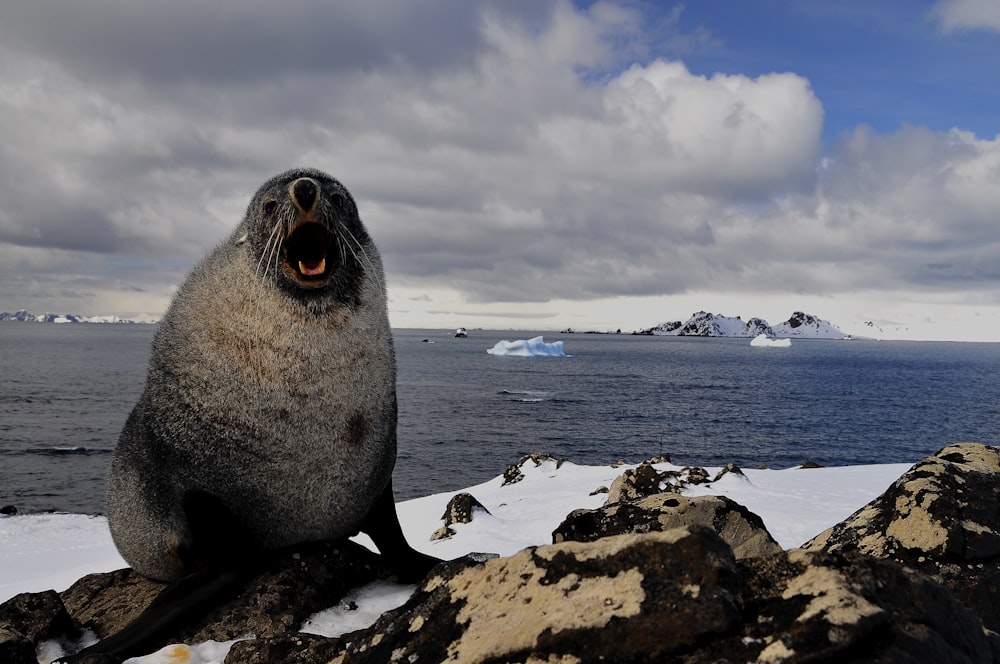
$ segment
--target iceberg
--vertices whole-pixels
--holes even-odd
[[[769,347],[774,348],[791,346],[791,339],[786,338],[782,339],[773,339],[762,333],[751,340],[750,345],[756,347]]]
[[[510,341],[504,340],[498,342],[491,348],[486,350],[487,354],[502,356],[531,357],[565,357],[563,342],[559,341],[548,343],[544,342],[543,335],[531,339]]]

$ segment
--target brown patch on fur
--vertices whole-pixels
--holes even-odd
[[[364,444],[369,432],[370,427],[366,418],[362,413],[355,413],[348,419],[346,434],[346,443],[352,447],[359,447]]]

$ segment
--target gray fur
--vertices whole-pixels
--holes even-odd
[[[155,337],[144,392],[123,429],[114,457],[109,484],[108,515],[113,538],[124,559],[144,576],[171,581],[189,572],[183,560],[192,536],[181,504],[186,491],[201,490],[220,498],[250,532],[256,545],[268,549],[307,541],[332,539],[352,534],[390,480],[396,452],[395,366],[380,257],[359,219],[353,200],[341,184],[316,170],[285,172],[264,184],[253,199],[239,228],[195,268],[178,292]],[[288,184],[306,176],[322,185],[313,213],[335,234],[328,279],[321,285],[298,283],[283,263],[290,230],[310,214],[294,205]]]

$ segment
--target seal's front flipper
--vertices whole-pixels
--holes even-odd
[[[403,534],[397,515],[390,482],[360,525],[359,529],[369,535],[390,567],[402,582],[415,582],[421,580],[441,560],[414,550],[408,543]]]
[[[121,630],[74,655],[56,661],[66,664],[73,664],[93,655],[103,655],[102,661],[122,661],[130,657],[147,654],[164,645],[164,641],[185,625],[203,615],[241,587],[253,569],[253,562],[258,559],[257,550],[251,546],[249,534],[232,513],[218,498],[202,491],[192,491],[185,495],[183,503],[193,544],[180,555],[186,567],[193,572],[167,586],[139,616]]]

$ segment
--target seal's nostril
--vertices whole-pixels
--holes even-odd
[[[300,178],[293,183],[292,188],[292,194],[297,205],[305,212],[310,212],[316,203],[317,189],[315,182],[309,178]]]

